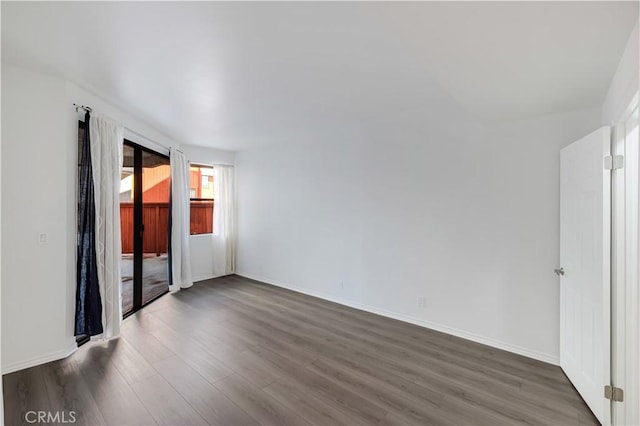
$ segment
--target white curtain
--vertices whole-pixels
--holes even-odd
[[[189,167],[184,154],[173,148],[170,154],[171,178],[171,220],[172,224],[171,229],[171,258],[172,284],[169,290],[173,292],[178,291],[182,288],[187,288],[193,285],[191,270],[190,248],[189,244],[190,234],[190,216]]]
[[[89,123],[92,173],[94,184],[94,194],[96,217],[96,249],[98,280],[102,306],[102,315],[103,333],[100,337],[107,339],[119,335],[122,320],[121,295],[121,272],[120,267],[121,253],[120,208],[119,200],[122,163],[123,135],[123,127],[113,120],[98,113],[92,112]]]
[[[214,201],[213,224],[213,268],[215,276],[221,276],[235,273],[236,267],[236,241],[237,237],[236,224],[236,206],[235,181],[234,168],[230,166],[214,166]]]

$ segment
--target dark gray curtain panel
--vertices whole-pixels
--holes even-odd
[[[102,307],[98,281],[97,262],[95,244],[95,226],[96,216],[94,200],[94,184],[92,174],[89,125],[90,115],[87,111],[85,115],[84,136],[82,144],[78,191],[78,227],[77,250],[77,279],[75,325],[75,336],[91,336],[103,333],[102,318]]]

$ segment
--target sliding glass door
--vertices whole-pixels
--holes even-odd
[[[168,258],[170,173],[169,158],[163,155],[126,141],[123,150],[123,170],[121,182],[120,198],[122,252],[122,309],[124,315],[130,314],[168,291],[169,282],[168,267]]]

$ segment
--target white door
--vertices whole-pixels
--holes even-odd
[[[604,168],[604,157],[610,155],[610,127],[603,127],[561,150],[560,262],[564,275],[560,275],[560,362],[563,369],[590,408],[603,425],[610,424],[611,402],[604,398],[604,386],[610,384],[610,230],[611,224],[610,211],[611,171]]]

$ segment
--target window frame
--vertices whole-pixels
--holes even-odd
[[[191,173],[191,167],[205,168],[209,168],[213,171],[215,167],[213,164],[210,164],[198,162],[193,162],[189,161],[188,164],[189,169],[189,173]],[[215,198],[213,195],[211,198],[193,197],[190,196],[189,200],[190,202],[190,213],[191,211],[191,204],[193,201],[198,202],[213,202],[212,211],[215,206]],[[212,228],[211,232],[197,233],[191,233],[191,222],[190,225],[190,236],[213,235],[213,210],[212,212]],[[189,187],[190,191],[191,193],[191,187]],[[199,185],[202,185],[201,181]]]

